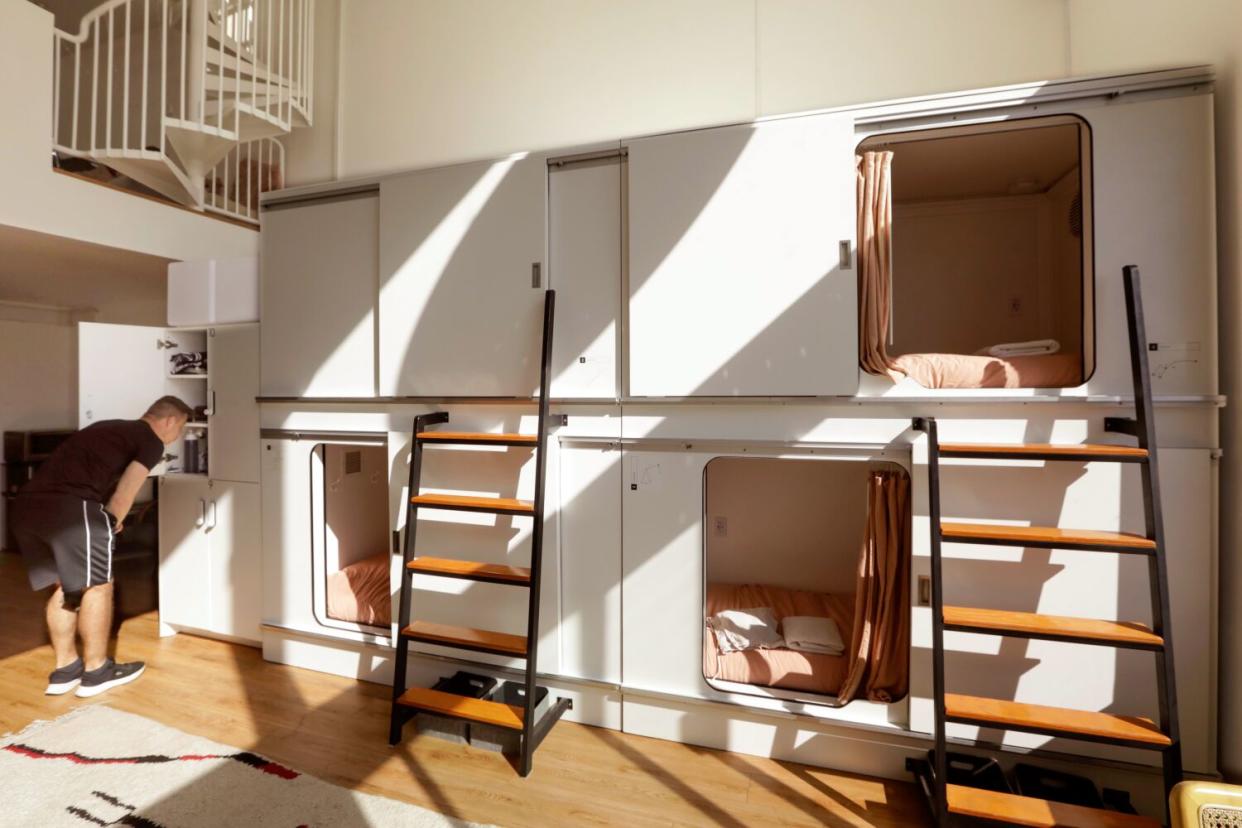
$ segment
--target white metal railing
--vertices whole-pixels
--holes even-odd
[[[52,143],[58,153],[85,157],[120,168],[126,160],[164,162],[170,172],[148,176],[165,195],[205,208],[207,201],[207,176],[246,145],[251,156],[260,154],[254,143],[311,123],[313,115],[313,0],[108,0],[84,16],[76,34],[54,30]],[[263,157],[283,159],[283,152],[264,143]]]
[[[285,165],[284,146],[275,138],[262,138],[235,146],[211,171],[206,178],[204,209],[257,223],[259,212],[259,197],[261,193],[282,188]]]

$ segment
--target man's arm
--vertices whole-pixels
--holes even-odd
[[[131,509],[134,500],[150,472],[148,468],[136,461],[132,461],[126,469],[117,485],[113,494],[106,508],[117,520],[117,532],[121,529],[125,518]]]

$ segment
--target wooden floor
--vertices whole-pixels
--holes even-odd
[[[466,820],[509,826],[590,825],[643,826],[701,825],[748,826],[916,826],[929,824],[913,785],[687,746],[564,722],[557,725],[537,754],[535,772],[523,781],[501,756],[412,734],[398,749],[387,746],[388,688],[263,661],[259,650],[185,635],[160,640],[153,613],[124,622],[116,648],[120,660],[143,659],[149,670],[139,681],[88,701],[41,694],[53,660],[43,627],[40,597],[28,591],[19,557],[0,555],[0,731],[15,732],[35,720],[53,718],[83,704],[100,703],[148,717],[199,736],[254,751],[299,770],[343,786],[407,801]]]

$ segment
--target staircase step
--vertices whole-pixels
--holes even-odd
[[[463,649],[509,656],[525,657],[527,653],[527,641],[525,637],[511,634],[424,621],[415,621],[401,631],[402,636],[418,641],[456,647]]]
[[[417,573],[476,581],[526,586],[530,585],[531,571],[526,568],[423,556],[419,556],[406,565],[410,571]]]
[[[1071,445],[1059,444],[965,444],[943,443],[939,445],[941,457],[992,459],[1029,459],[1085,461],[1143,462],[1148,459],[1148,450],[1138,447],[1092,444]]]
[[[528,435],[512,433],[482,433],[435,431],[417,433],[417,439],[421,442],[431,444],[467,444],[534,447],[538,445],[538,437],[534,435]]]
[[[524,712],[521,708],[500,703],[477,699],[425,688],[411,688],[403,693],[398,700],[398,704],[418,710],[521,731],[523,727]]]
[[[1146,626],[1136,622],[1121,622],[988,609],[945,606],[943,612],[945,628],[950,630],[996,634],[1016,637],[1108,645],[1120,647],[1157,650],[1163,648],[1163,639]]]
[[[946,788],[948,808],[952,814],[1035,828],[1161,828],[1159,821],[1136,815],[1055,802],[1012,794],[950,784]]]
[[[1154,541],[1140,535],[1120,532],[990,524],[951,522],[941,521],[942,540],[960,543],[974,543],[1031,547],[1143,553],[1152,554],[1157,550]]]
[[[462,511],[517,515],[534,515],[534,506],[532,502],[513,498],[500,498],[438,494],[421,494],[411,498],[412,503],[421,507]]]
[[[1170,738],[1159,730],[1157,725],[1147,718],[1039,705],[996,699],[945,693],[946,720],[969,724],[1145,748],[1163,748],[1172,744]]]

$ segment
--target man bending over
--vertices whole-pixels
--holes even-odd
[[[117,664],[106,656],[112,617],[112,552],[114,535],[120,532],[138,491],[164,454],[164,446],[179,439],[193,410],[178,398],[167,396],[155,401],[140,420],[115,420],[96,422],[68,439],[46,460],[14,501],[12,523],[14,535],[24,558],[31,587],[37,591],[56,586],[46,607],[46,618],[57,667],[50,675],[46,694],[61,695],[77,688],[77,697],[89,697],[137,679],[145,669],[142,662]],[[78,656],[75,633],[83,639],[82,657]]]

